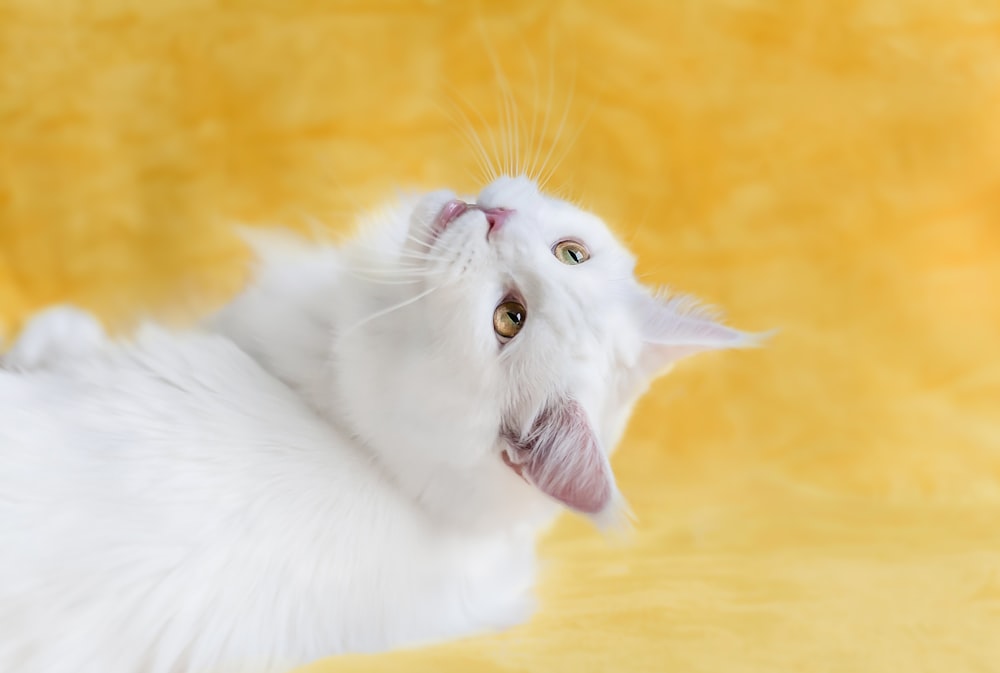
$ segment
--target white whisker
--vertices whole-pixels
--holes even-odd
[[[441,106],[438,108],[443,112],[462,134],[464,140],[473,153],[481,174],[477,179],[470,171],[470,176],[477,180],[490,181],[496,176],[496,170],[487,151],[468,116],[453,100],[450,104],[461,117],[461,120],[457,119]]]
[[[523,159],[523,164],[519,172],[533,180],[532,171],[537,158],[537,147],[538,143],[536,137],[538,117],[538,110],[540,93],[537,68],[534,59],[530,57],[530,52],[523,43],[525,53],[529,53],[529,67],[531,72],[533,96],[529,134],[526,140],[527,150]],[[527,153],[532,153],[530,158]]]
[[[554,175],[562,163],[570,152],[582,133],[594,109],[593,104],[588,110],[569,142],[546,174],[540,178],[539,187],[543,188]]]
[[[348,265],[348,267],[358,271],[386,276],[406,276],[421,275],[427,270],[426,263],[435,260],[435,257],[413,257],[404,255],[401,251],[391,259],[392,267],[384,267],[377,264],[373,266],[367,267]]]
[[[489,124],[483,116],[459,90],[455,86],[446,85],[450,91],[450,95],[462,103],[477,118],[489,135],[490,145],[493,151],[493,159],[488,156],[491,176],[491,180],[499,176],[498,165],[500,158],[498,143],[491,124]]]
[[[503,106],[501,118],[501,128],[504,149],[503,168],[505,174],[512,176],[517,169],[517,152],[519,148],[518,136],[520,132],[518,123],[516,103],[499,60],[498,54],[493,48],[484,24],[481,18],[477,23],[482,40],[482,44],[493,68],[495,77],[503,99]]]
[[[575,89],[575,67],[574,69],[567,101],[561,118],[554,137],[549,145],[548,151],[539,169],[540,174],[549,174],[548,165],[564,129],[572,105]],[[537,180],[540,189],[543,189],[548,180]]]
[[[415,277],[421,275],[426,275],[424,266],[412,266],[403,264],[395,267],[365,267],[342,265],[337,267],[360,273],[374,274],[385,276],[410,277]]]
[[[345,335],[372,321],[416,302],[444,286],[442,285],[436,285],[404,301],[380,310],[363,319],[351,326],[340,334]]]
[[[353,273],[353,272],[347,269],[342,269],[346,274],[358,280],[376,285],[396,286],[405,285],[411,285],[419,283],[424,280],[420,278],[407,279],[387,280],[368,277],[362,274]]]
[[[548,90],[548,96],[546,102],[542,126],[532,162],[528,175],[532,179],[537,181],[538,175],[544,166],[544,162],[542,159],[542,145],[548,133],[555,88],[555,66],[554,45],[551,43],[553,38],[550,32],[549,49]]]
[[[418,245],[422,248],[427,251],[431,250],[434,247],[426,241],[416,237],[411,234],[407,234],[405,239]]]

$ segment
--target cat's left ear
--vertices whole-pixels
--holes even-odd
[[[646,377],[657,377],[679,359],[701,352],[721,349],[755,347],[768,335],[749,334],[726,326],[720,322],[716,316],[687,296],[659,296],[643,292],[634,303],[643,342],[643,348],[638,365]]]

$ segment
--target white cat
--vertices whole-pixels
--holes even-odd
[[[108,342],[85,314],[64,310],[40,315],[8,356],[0,376],[0,671],[23,673],[245,673],[282,670],[336,653],[370,651],[447,638],[519,623],[533,610],[534,540],[563,505],[602,523],[615,522],[623,507],[608,461],[637,397],[673,360],[701,350],[751,345],[753,338],[718,324],[687,300],[658,298],[634,280],[633,259],[596,216],[541,193],[526,178],[499,178],[471,200],[440,191],[390,207],[343,249],[257,240],[262,259],[256,282],[198,331],[178,333],[147,326],[129,343]]]

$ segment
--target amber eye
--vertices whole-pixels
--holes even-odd
[[[494,329],[496,333],[501,339],[508,340],[517,335],[523,327],[526,317],[526,309],[522,304],[516,301],[505,301],[498,306],[495,310],[493,318]]]
[[[587,249],[582,244],[572,240],[564,240],[556,244],[553,249],[553,253],[558,260],[564,264],[573,265],[581,264],[589,259],[590,255]]]

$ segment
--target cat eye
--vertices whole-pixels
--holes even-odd
[[[556,244],[553,249],[553,253],[560,262],[570,265],[577,265],[587,261],[590,257],[589,252],[583,244],[573,240],[564,240]]]
[[[493,318],[494,329],[497,335],[503,340],[507,340],[511,339],[519,333],[523,326],[526,318],[526,310],[522,303],[515,301],[505,301],[498,306],[495,310]]]

